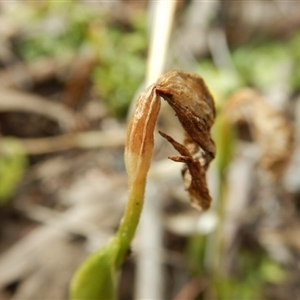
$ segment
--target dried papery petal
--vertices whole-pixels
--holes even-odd
[[[141,94],[136,103],[128,126],[125,150],[125,163],[130,183],[137,180],[144,180],[149,169],[151,160],[154,143],[154,139],[153,135],[160,107],[160,98],[155,89],[155,85],[151,85]]]
[[[199,76],[181,71],[174,70],[167,73],[157,81],[156,88],[159,93],[169,104],[174,110],[183,127],[195,144],[199,145],[210,157],[211,161],[215,156],[215,146],[210,136],[210,129],[214,122],[215,116],[215,110],[213,98],[201,77]]]
[[[184,182],[186,189],[189,193],[191,201],[192,206],[206,210],[210,207],[211,199],[207,186],[205,176],[205,172],[199,160],[193,158],[191,154],[185,146],[177,142],[172,138],[165,133],[159,132],[164,138],[166,138],[181,155],[182,156],[171,156],[168,158],[176,162],[180,162],[185,163],[187,167],[185,167],[182,171]]]
[[[177,142],[168,135],[161,133],[161,135],[167,139],[182,156],[178,156],[170,157],[172,160],[185,163],[187,167],[184,168],[182,172],[183,178],[186,188],[190,195],[192,205],[201,209],[208,209],[211,203],[211,199],[206,182],[206,171],[211,161],[215,156],[215,146],[210,135],[210,129],[214,122],[215,114],[214,102],[212,97],[202,78],[197,75],[175,70],[167,73],[157,81],[156,88],[160,96],[164,98],[174,110],[185,131],[185,137],[183,145]]]
[[[226,103],[225,113],[228,117],[228,120],[233,123],[246,122],[250,127],[253,138],[261,148],[262,154],[260,161],[261,168],[263,168],[273,175],[275,179],[280,179],[283,175],[292,153],[294,146],[294,134],[292,125],[283,113],[277,110],[273,107],[259,94],[255,90],[248,88],[244,88],[231,96]]]

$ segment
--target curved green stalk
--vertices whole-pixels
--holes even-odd
[[[116,262],[116,266],[119,267],[122,263],[130,246],[130,243],[134,236],[140,217],[143,206],[145,186],[146,182],[146,177],[143,183],[139,183],[137,187],[132,187],[129,192],[128,200],[124,216],[117,233],[115,237],[116,243],[119,243],[119,248],[117,257]]]

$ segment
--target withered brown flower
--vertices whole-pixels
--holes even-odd
[[[176,70],[173,70],[160,77],[156,82],[146,89],[137,101],[134,112],[129,125],[126,146],[125,158],[127,170],[133,171],[138,177],[140,166],[144,169],[143,174],[146,174],[150,165],[150,161],[153,145],[153,132],[160,106],[160,95],[172,107],[176,114],[185,131],[185,137],[182,145],[163,132],[159,133],[168,140],[179,153],[181,155],[168,157],[177,162],[182,162],[186,164],[182,172],[185,186],[190,195],[192,205],[201,209],[209,209],[211,200],[207,186],[206,179],[206,172],[211,161],[215,156],[215,146],[210,135],[210,129],[214,122],[215,116],[215,110],[213,98],[205,84],[203,79],[198,75]],[[134,162],[138,156],[140,158],[139,162]],[[137,176],[134,180],[138,180]]]

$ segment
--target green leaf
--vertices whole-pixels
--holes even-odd
[[[112,239],[112,241],[89,257],[80,267],[73,278],[71,285],[70,298],[73,300],[81,300],[85,299],[96,300],[112,300],[116,299],[117,272],[116,263],[116,246]]]

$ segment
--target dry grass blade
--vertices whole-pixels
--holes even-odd
[[[52,137],[36,138],[30,138],[18,139],[19,144],[21,145],[23,150],[25,154],[32,155],[36,155],[64,151],[76,148],[86,149],[90,149],[106,147],[116,147],[123,146],[125,142],[125,132],[122,130],[113,130],[109,131],[92,131],[77,133],[70,133]],[[8,143],[6,138],[0,138],[0,154],[4,152],[4,147],[6,143]]]
[[[49,101],[43,97],[27,93],[1,87],[0,90],[1,94],[0,105],[0,111],[3,112],[12,111],[25,112],[39,114],[54,120],[58,122],[63,129],[70,131],[74,129],[76,125],[76,117],[72,110],[62,104]]]
[[[268,103],[262,96],[252,89],[248,88],[245,88],[232,95],[228,100],[226,106],[225,113],[231,123],[247,123],[250,127],[253,138],[258,144],[261,150],[260,166],[271,174],[272,174],[275,179],[281,179],[292,154],[294,146],[294,131],[292,125],[283,113],[277,110]]]

